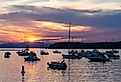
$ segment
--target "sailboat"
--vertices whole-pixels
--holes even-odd
[[[16,53],[20,56],[26,56],[31,55],[29,53],[29,49],[28,45],[26,45],[26,49],[17,51]]]
[[[28,56],[24,58],[26,62],[27,61],[40,61],[40,59],[38,58],[36,53],[32,51],[31,50]]]
[[[68,54],[62,54],[63,58],[66,59],[81,59],[82,57],[78,55],[78,52],[73,50],[71,52],[70,49],[70,38],[71,36],[70,35],[71,31],[70,26],[71,28],[71,23],[69,23],[69,35],[68,48],[69,49]]]
[[[104,53],[111,59],[119,59],[120,58],[119,51],[117,50],[111,49],[113,50],[109,50]],[[113,43],[113,38],[112,41]],[[113,47],[113,46],[112,45],[112,47]]]
[[[25,46],[25,49],[24,50],[20,50],[16,52],[18,55],[19,56],[26,56],[30,55],[29,50],[29,46],[26,40],[26,36],[24,39],[24,42],[23,42]]]
[[[91,62],[104,62],[104,63],[108,61],[110,61],[109,57],[105,54],[101,52],[100,52],[96,49],[92,51],[90,52],[92,53],[88,53],[88,57],[87,57],[90,61]]]
[[[112,51],[106,51],[105,54],[111,59],[119,59],[120,58],[119,51],[112,49]]]

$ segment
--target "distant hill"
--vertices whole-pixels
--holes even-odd
[[[92,43],[88,43],[74,42],[69,42],[71,43],[67,42],[58,42],[60,43],[55,43],[50,45],[49,48],[52,49],[69,49],[67,48],[74,49],[121,49],[121,42],[104,42]]]
[[[86,43],[76,42],[72,42],[68,43],[70,42],[65,42],[51,43],[47,42],[49,43],[35,42],[30,43],[32,42],[28,43],[30,42],[26,43],[4,43],[0,44],[0,48],[26,48],[28,44],[29,49],[30,48],[42,48],[57,49],[69,49],[67,48],[74,49],[121,49],[121,41],[119,42],[105,42],[91,43]]]
[[[48,46],[52,43],[48,43],[36,42],[28,43],[30,42],[26,43],[4,43],[0,44],[0,48],[26,48],[28,44],[29,49],[30,48],[45,48],[50,47]]]

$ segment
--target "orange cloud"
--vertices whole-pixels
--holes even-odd
[[[46,29],[57,32],[58,31],[68,31],[69,27],[67,24],[57,23],[44,21],[33,21],[33,23],[34,23],[37,28],[38,26],[38,30],[40,28]],[[83,31],[87,31],[91,29],[91,27],[85,26],[71,26],[71,30],[74,31],[79,31],[79,32]]]
[[[34,41],[39,40],[43,37],[42,36],[46,34],[46,36],[47,36],[51,35],[49,33],[53,34],[54,32],[59,38],[59,36],[62,37],[59,35],[61,31],[61,35],[65,34],[63,33],[68,33],[68,29],[69,29],[67,24],[57,23],[52,22],[40,21],[33,21],[31,22],[33,25],[34,26],[30,28],[28,27],[24,27],[24,25],[22,26],[17,25],[7,22],[2,22],[2,24],[0,23],[1,24],[0,27],[1,27],[0,30],[0,41],[8,41],[10,42],[15,41],[19,42],[17,41],[22,41],[22,42],[26,40],[26,41],[30,41],[30,42]],[[91,27],[83,26],[73,26],[72,24],[71,29],[71,31],[74,32],[78,32],[87,31],[91,30]],[[6,39],[3,38],[7,37],[6,38]]]

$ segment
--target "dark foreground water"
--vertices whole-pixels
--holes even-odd
[[[41,60],[37,62],[24,62],[24,57],[21,57],[16,54],[16,51],[9,51],[12,53],[11,57],[7,59],[5,58],[4,57],[4,53],[7,51],[0,51],[0,82],[121,82],[121,59],[117,60],[112,60],[112,62],[101,63],[99,62],[87,62],[90,60],[83,58],[79,60],[78,59],[70,60],[70,65],[68,65],[69,69],[62,71],[47,69],[47,62],[54,61],[62,61],[62,54],[54,54],[51,52],[55,50],[50,49],[46,49],[46,51],[48,51],[50,55],[46,56],[44,55],[40,55],[40,50],[42,49],[38,49],[34,48],[36,49],[29,49],[34,51],[39,55],[37,55]],[[25,77],[24,81],[22,81],[21,74],[21,66],[24,65],[25,67]],[[60,50],[58,50],[63,52],[61,53],[67,53],[68,50]],[[68,59],[66,59],[66,63],[68,64]],[[107,51],[105,50],[100,50],[103,51]]]

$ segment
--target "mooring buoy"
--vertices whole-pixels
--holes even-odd
[[[22,71],[21,72],[22,76],[22,80],[24,80],[24,75],[25,73],[24,66],[22,66]]]

